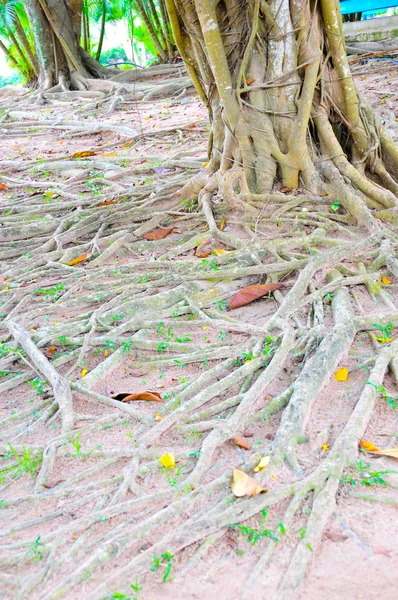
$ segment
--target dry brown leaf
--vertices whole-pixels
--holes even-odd
[[[8,191],[8,187],[4,184],[0,182],[0,190],[3,191]]]
[[[255,79],[253,78],[249,78],[247,79],[246,80],[246,84],[249,85],[255,81]]]
[[[60,479],[54,479],[43,483],[43,487],[44,487],[47,489],[51,489],[58,485],[59,484],[65,481],[66,480]]]
[[[236,497],[253,496],[268,491],[260,485],[253,479],[247,475],[244,471],[238,468],[233,468],[233,475],[231,484],[231,488],[233,493]]]
[[[149,392],[125,393],[122,392],[117,394],[112,395],[111,398],[120,401],[124,402],[137,401],[148,401],[163,402],[163,400],[158,392],[151,392],[147,391]]]
[[[372,443],[361,439],[359,443],[360,447],[369,452],[374,452],[379,451],[379,448],[377,447]]]
[[[147,240],[152,241],[154,241],[162,239],[166,237],[174,231],[174,227],[169,227],[171,228],[161,229],[157,229],[142,236]]]
[[[55,352],[56,352],[57,348],[54,346],[50,347],[47,351],[47,353],[51,355],[52,354]]]
[[[348,540],[348,536],[347,534],[339,533],[331,531],[327,531],[326,533],[325,531],[325,536],[329,539],[334,542],[341,542],[346,540],[347,538]]]
[[[72,158],[79,158],[95,156],[96,154],[96,152],[90,151],[81,151],[73,154]]]
[[[240,447],[248,450],[252,448],[251,447],[245,440],[240,437],[236,435],[232,438],[236,445]]]
[[[393,447],[395,448],[388,448],[383,450],[371,451],[371,453],[376,455],[385,456],[396,458],[398,458],[398,447]]]
[[[280,191],[285,194],[291,193],[293,191],[292,188],[291,188],[287,186],[281,186]]]
[[[109,201],[105,201],[98,204],[97,207],[101,207],[111,205],[118,204],[118,202],[111,200]]]
[[[88,251],[77,257],[71,261],[67,263],[65,263],[69,266],[73,266],[80,263],[85,261],[86,260],[91,256],[91,252]]]
[[[236,295],[232,299],[230,304],[227,310],[230,310],[238,308],[248,304],[260,298],[261,298],[269,293],[284,287],[284,283],[269,283],[267,284],[257,284],[250,286],[248,286],[238,291]]]
[[[212,243],[210,239],[205,239],[198,245],[196,249],[195,254],[198,258],[207,258],[211,253],[211,248],[206,249],[205,251],[206,246],[210,246],[208,245]]]
[[[388,550],[382,546],[378,546],[373,549],[374,554],[384,555],[390,558],[391,550]]]

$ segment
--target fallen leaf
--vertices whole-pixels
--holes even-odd
[[[225,228],[227,223],[227,219],[223,219],[220,225],[220,229],[222,232]]]
[[[393,282],[390,279],[384,276],[381,277],[381,282],[386,285],[389,285]]]
[[[105,201],[98,204],[97,207],[101,207],[111,205],[118,204],[118,202],[111,200],[107,201]]]
[[[44,487],[47,489],[51,489],[58,485],[59,484],[65,481],[66,480],[60,479],[54,479],[43,483],[43,487]]]
[[[387,549],[381,546],[378,546],[373,549],[374,554],[384,555],[390,557],[391,551],[392,550],[387,550]]]
[[[85,377],[89,371],[87,369],[83,369],[81,372],[81,378]]]
[[[200,258],[205,258],[211,255],[211,248],[205,250],[206,246],[207,246],[212,243],[210,239],[204,239],[197,247],[195,253],[196,256]]]
[[[233,475],[231,484],[231,488],[233,493],[236,497],[254,496],[267,491],[265,488],[260,485],[253,479],[249,476],[242,470],[238,468],[233,468]]]
[[[0,276],[0,281],[7,281],[7,280],[4,276]]]
[[[229,306],[227,310],[230,310],[238,308],[248,304],[260,298],[261,298],[269,293],[284,287],[284,283],[270,283],[266,284],[257,284],[250,286],[248,286],[238,291],[232,299]]]
[[[139,401],[148,401],[163,402],[163,400],[158,392],[148,392],[126,393],[121,393],[112,395],[111,398],[120,401],[124,402]]]
[[[322,450],[327,451],[329,450],[329,446],[327,444],[323,444],[322,446]]]
[[[142,236],[147,240],[152,241],[160,240],[166,237],[174,231],[174,227],[170,227],[172,228],[161,229],[157,229]]]
[[[372,338],[380,343],[384,343],[383,344],[392,342],[395,338],[393,337],[377,336],[371,332],[369,333],[370,337],[372,337]]]
[[[76,152],[72,157],[73,159],[78,158],[88,157],[95,156],[96,154],[96,152],[90,151],[79,151],[81,152]]]
[[[349,371],[348,373],[348,369],[344,368],[339,368],[334,374],[334,378],[338,381],[346,381],[348,377]]]
[[[347,534],[339,533],[331,531],[327,531],[326,533],[325,531],[325,536],[329,539],[334,542],[341,542],[346,540],[347,538],[348,540],[348,536]]]
[[[280,191],[285,194],[291,193],[293,191],[292,188],[285,186],[281,186]]]
[[[271,459],[271,457],[269,456],[265,456],[264,458],[263,456],[257,466],[253,468],[254,473],[255,472],[259,472],[263,470],[263,469],[267,467]]]
[[[246,80],[246,84],[249,85],[255,81],[255,79],[253,78],[249,78],[247,79]]]
[[[223,249],[217,249],[217,248],[212,250],[212,254],[213,254],[217,256],[221,256],[229,252]]]
[[[245,440],[240,437],[236,435],[231,439],[233,439],[236,445],[244,449],[251,449],[251,447]]]
[[[118,153],[116,152],[113,152],[109,153],[102,153],[102,156],[107,157],[113,157],[118,155]]]
[[[65,263],[69,266],[73,266],[80,263],[85,261],[86,260],[91,256],[91,252],[88,251],[77,257],[71,261],[67,263]]]
[[[383,450],[371,451],[372,454],[376,454],[378,455],[391,457],[396,458],[398,458],[398,447],[393,447],[395,448],[388,448]]]
[[[105,356],[103,357],[108,357],[109,355],[109,350],[107,349],[105,349],[103,355]]]
[[[168,469],[174,469],[175,465],[175,456],[172,454],[165,454],[161,456],[160,461],[163,467],[167,468]]]
[[[234,540],[231,536],[227,536],[226,535],[225,540],[227,544],[228,545],[235,550],[238,548],[238,544],[236,540]]]
[[[47,350],[48,355],[49,354],[54,354],[52,353],[56,352],[57,348],[54,346],[53,346],[51,347]]]
[[[3,191],[8,191],[8,187],[4,184],[0,182],[0,190]]]
[[[160,414],[156,412],[155,415],[155,422],[160,422],[163,418]]]
[[[378,451],[380,449],[377,447],[372,443],[364,440],[360,440],[359,444],[361,448],[362,448],[367,451],[372,452]]]

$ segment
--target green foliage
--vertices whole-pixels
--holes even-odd
[[[153,557],[153,566],[149,569],[153,572],[161,568],[164,568],[164,572],[162,578],[162,582],[164,583],[171,580],[170,575],[173,565],[173,561],[174,557],[171,553],[167,552],[161,554],[160,557],[156,556]]]

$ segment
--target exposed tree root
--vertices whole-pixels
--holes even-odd
[[[59,115],[40,120],[34,107],[28,122],[20,103],[14,102],[0,128],[6,137],[56,135],[57,131],[114,136],[104,144],[119,148],[110,156],[45,158],[45,162],[4,160],[1,165],[2,181],[8,188],[3,197],[1,239],[1,393],[27,392],[29,379],[40,399],[31,408],[15,403],[15,414],[5,410],[0,421],[1,454],[7,459],[1,472],[2,512],[7,523],[1,534],[0,563],[8,578],[6,584],[15,598],[85,598],[97,600],[115,591],[125,593],[136,577],[147,578],[155,555],[181,552],[191,565],[221,541],[228,525],[255,521],[259,512],[269,506],[275,535],[277,520],[283,523],[291,542],[269,540],[241,595],[247,599],[275,553],[282,550],[291,556],[279,588],[280,598],[290,598],[301,583],[333,509],[342,476],[357,460],[358,440],[365,434],[389,366],[395,374],[398,341],[368,341],[365,364],[372,366],[351,391],[355,400],[340,431],[330,434],[328,452],[302,453],[318,442],[310,419],[336,369],[355,359],[354,343],[375,324],[398,326],[398,312],[380,277],[396,277],[398,236],[391,226],[375,217],[373,202],[385,207],[391,196],[374,190],[366,198],[341,165],[325,166],[325,181],[318,193],[251,192],[240,168],[205,172],[200,161],[178,151],[166,162],[150,156],[142,168],[126,149],[126,135],[134,141],[170,135],[178,146],[190,135],[202,136],[200,127],[145,130],[135,135],[114,124],[65,120]],[[243,286],[281,280],[286,287],[237,311],[224,311],[232,296]],[[162,403],[123,403],[110,397],[113,392],[141,390],[144,377],[150,390],[169,370]],[[236,498],[230,493],[231,469],[239,466],[269,490],[253,498]],[[29,450],[37,462],[33,480],[19,489],[18,465],[9,443],[20,458]],[[258,442],[250,451],[237,451],[233,436],[247,436],[253,428]],[[295,520],[305,501],[312,509],[301,538],[295,534]],[[175,454],[181,470],[162,470],[158,459],[165,453]],[[154,229],[174,229],[167,237],[153,241],[142,237]],[[214,253],[202,258],[193,255],[196,248],[207,240]],[[252,473],[261,456],[270,455],[270,465],[259,474]],[[362,314],[358,292],[372,304],[374,312]],[[65,463],[76,469],[61,482]],[[90,437],[101,434],[101,445],[91,446]],[[37,536],[40,559],[32,560]],[[330,205],[338,199],[342,205],[334,212]],[[40,507],[40,514],[32,516],[32,506]],[[45,522],[52,529],[39,533]]]

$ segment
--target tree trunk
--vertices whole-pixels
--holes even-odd
[[[30,79],[33,74],[34,74],[33,67],[30,63],[29,59],[27,57],[24,53],[12,31],[6,23],[7,34],[13,45],[17,54],[18,54],[21,60],[19,67],[27,78]]]
[[[173,44],[171,38],[171,34],[169,21],[165,5],[164,0],[160,0],[159,3],[162,22],[167,51],[170,59],[174,58],[174,51]]]
[[[102,7],[101,26],[100,35],[96,55],[95,57],[98,62],[99,60],[101,55],[103,42],[104,38],[105,29],[106,11],[106,1],[102,0]]]
[[[163,61],[167,61],[167,56],[159,41],[147,14],[141,0],[136,0],[136,6],[141,18],[144,23],[153,42],[157,51],[158,55]]]
[[[14,57],[10,52],[6,46],[0,38],[0,48],[3,52],[9,61],[11,65],[19,70],[19,65],[17,61]]]
[[[30,61],[33,70],[36,76],[38,76],[39,72],[38,62],[37,62],[36,58],[33,53],[28,40],[21,24],[19,18],[16,13],[13,22],[15,30],[22,45]]]
[[[339,3],[325,0],[313,5],[306,1],[266,0],[166,0],[174,37],[198,92],[209,108],[212,127],[209,170],[213,188],[221,187],[226,202],[245,211],[248,202],[266,200],[273,187],[283,185],[286,190],[293,190],[301,186],[315,194],[332,194],[359,219],[364,218],[367,208],[378,209],[382,215],[395,220],[398,186],[398,149],[382,128],[379,120],[357,92],[347,59]]]
[[[106,69],[97,61],[83,50],[78,43],[82,21],[83,4],[81,0],[28,0],[28,11],[34,35],[37,52],[39,59],[40,73],[39,80],[41,89],[47,90],[55,86],[54,91],[64,91],[68,89],[81,90],[88,89],[88,78],[98,78],[105,79],[118,73],[118,69]],[[83,21],[84,32],[88,33]]]

